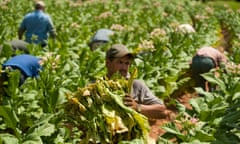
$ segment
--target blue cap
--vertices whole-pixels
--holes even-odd
[[[39,64],[40,58],[38,58],[34,56],[26,54],[21,54],[23,55],[18,55],[13,57],[3,64],[3,68],[10,66],[15,67],[21,70],[21,72],[23,72],[26,76],[31,77],[37,77],[39,72],[42,68],[43,67]]]

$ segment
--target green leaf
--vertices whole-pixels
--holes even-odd
[[[180,112],[185,112],[186,111],[186,107],[182,104],[178,102],[177,102],[176,106],[179,112],[182,113]]]
[[[198,102],[200,101],[196,99],[191,99],[190,102],[191,105],[197,113],[200,113],[201,109]]]
[[[13,51],[11,45],[9,43],[5,43],[1,46],[3,47],[0,47],[0,57],[5,57],[9,58],[13,55]]]
[[[214,135],[213,135],[202,130],[200,130],[196,131],[196,133],[195,138],[201,141],[202,142],[210,142],[215,140],[215,139]]]
[[[128,93],[130,94],[132,90],[133,82],[134,80],[137,76],[137,68],[135,67],[131,75],[129,80],[128,81]]]
[[[51,134],[53,134],[55,130],[55,126],[52,124],[47,123],[45,124],[44,124],[40,126],[35,128],[33,132],[30,132],[30,134],[25,136],[23,140],[24,142],[24,144],[36,144],[34,143],[38,144],[42,143],[41,136],[51,136]]]
[[[222,89],[220,90],[226,90],[226,87],[224,83],[220,78],[216,78],[213,74],[209,72],[210,73],[205,73],[201,75],[207,80],[207,81],[211,83],[216,84]]]
[[[20,78],[20,72],[19,70],[15,70],[8,73],[9,80],[8,78],[8,81],[7,94],[13,98],[15,99],[16,94],[19,86]]]
[[[39,127],[37,126],[43,125],[49,122],[55,115],[51,114],[46,114],[42,116],[41,117],[37,122],[36,120],[36,124],[35,122],[33,126],[32,124],[32,128]]]
[[[237,122],[240,118],[240,112],[238,111],[234,111],[227,113],[222,120],[221,124],[222,122],[222,124],[226,124],[234,122]]]
[[[5,133],[6,134],[0,134],[0,143],[3,144],[15,144],[19,143],[18,139],[13,135]]]
[[[51,136],[51,135],[55,130],[55,126],[52,124],[47,123],[43,125],[36,128],[35,129],[33,133],[31,134],[34,134],[38,136]]]
[[[14,110],[8,106],[0,106],[0,115],[4,117],[4,121],[7,126],[8,127],[14,129],[16,129],[17,124],[19,121],[19,120],[15,112],[16,111],[12,111]]]
[[[57,104],[58,105],[63,104],[66,100],[66,93],[70,93],[70,91],[69,90],[64,88],[60,88],[59,91],[59,95],[57,101],[56,105]]]
[[[172,134],[173,134],[184,137],[184,133],[183,135],[178,129],[177,126],[173,123],[167,123],[169,124],[165,124],[162,128],[168,132]]]
[[[27,139],[24,139],[23,144],[43,144],[43,143],[40,136],[33,134],[29,135],[25,138]]]
[[[240,92],[236,92],[236,94],[235,92],[232,99],[233,101],[239,99],[240,97]]]

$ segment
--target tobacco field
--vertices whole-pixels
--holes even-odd
[[[45,0],[46,6],[46,11],[51,17],[55,26],[57,34],[56,40],[49,39],[48,45],[44,48],[30,43],[29,48],[31,54],[45,59],[44,68],[37,79],[28,78],[22,86],[18,87],[19,72],[9,72],[8,90],[9,97],[1,95],[0,100],[0,144],[93,144],[97,143],[106,144],[148,144],[148,138],[151,128],[146,117],[127,107],[122,103],[122,98],[127,90],[129,81],[123,80],[106,80],[100,79],[106,74],[105,61],[105,52],[110,45],[116,43],[121,43],[127,46],[132,52],[136,53],[137,57],[131,67],[130,73],[137,69],[136,78],[144,81],[154,93],[158,97],[163,100],[168,107],[174,107],[175,112],[174,118],[158,126],[165,132],[155,138],[156,144],[236,144],[240,142],[240,73],[236,70],[235,72],[229,71],[224,72],[219,69],[220,77],[215,77],[212,71],[203,75],[212,85],[216,85],[217,89],[212,92],[206,92],[200,88],[194,87],[189,66],[189,62],[197,49],[203,46],[212,46],[224,51],[231,63],[240,64],[240,10],[234,10],[226,5],[214,5],[191,0],[83,0]],[[0,53],[0,64],[2,65],[12,54],[6,42],[18,38],[17,32],[24,15],[33,10],[33,0],[0,0],[0,43],[3,47]],[[95,32],[101,28],[108,28],[115,32],[109,43],[94,51],[89,50],[88,43]],[[196,32],[181,31],[177,27],[182,24],[191,24]],[[186,94],[194,95],[188,101],[190,108],[177,99]],[[96,83],[91,83],[97,79]]]

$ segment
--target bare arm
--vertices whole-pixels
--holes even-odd
[[[149,118],[153,119],[157,119],[169,117],[169,113],[164,104],[156,104],[148,105],[138,104],[130,95],[126,95],[124,98],[124,104],[129,107],[130,107],[140,113],[144,115]]]
[[[141,105],[143,104],[139,105],[140,109],[139,107],[140,111],[139,112],[144,115],[148,117],[149,118],[155,119],[159,119],[168,117],[168,111],[166,109],[165,105],[161,104],[145,105]]]

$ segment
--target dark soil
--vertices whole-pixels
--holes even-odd
[[[150,128],[150,137],[154,139],[155,140],[157,140],[159,136],[163,135],[166,132],[160,127],[163,126],[165,124],[174,120],[174,117],[176,117],[178,113],[176,108],[173,106],[168,106],[167,109],[168,110],[170,111],[170,118],[162,119],[149,120]],[[192,93],[186,93],[180,96],[176,97],[176,99],[188,109],[191,109],[191,107],[189,103],[189,100],[192,98],[197,97],[197,94],[194,92],[190,92]]]

